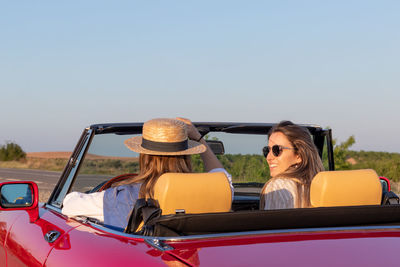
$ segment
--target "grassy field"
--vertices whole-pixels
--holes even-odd
[[[55,171],[62,171],[66,164],[68,160],[69,159],[57,158],[50,159],[34,158],[29,158],[29,156],[26,160],[20,161],[0,161],[0,168],[14,168],[33,169],[37,169]]]
[[[71,154],[70,152],[36,152],[32,153],[27,153],[27,156],[25,160],[17,161],[0,161],[0,168],[13,168],[36,169],[54,171],[62,171],[64,168]],[[88,154],[85,160],[85,164],[82,172],[88,174],[92,174],[96,173],[100,174],[107,173],[120,173],[125,169],[129,169],[129,171],[138,171],[138,158],[105,157]]]

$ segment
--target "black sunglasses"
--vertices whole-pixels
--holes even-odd
[[[272,149],[272,152],[275,157],[279,157],[284,149],[291,149],[296,150],[296,148],[285,147],[280,145],[273,145],[272,147],[266,146],[263,149],[263,153],[264,157],[268,157],[267,156]]]

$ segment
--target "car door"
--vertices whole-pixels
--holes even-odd
[[[1,243],[0,250],[0,266],[6,266],[7,257],[6,254],[5,245],[6,239],[10,230],[12,225],[18,217],[19,213],[17,212],[10,212],[0,211],[0,245]]]
[[[68,232],[78,225],[73,223],[66,224],[66,219],[52,211],[45,209],[42,206],[39,210],[39,218],[34,222],[30,222],[29,214],[25,211],[2,211],[7,213],[6,217],[11,219],[5,221],[12,221],[11,217],[18,216],[12,224],[5,239],[4,246],[4,252],[6,255],[7,261],[7,266],[43,266],[51,250],[56,247],[58,249],[65,249],[68,245]]]
[[[39,194],[37,184],[30,181],[15,181],[0,183],[0,238],[2,245],[2,250],[0,254],[2,266],[43,266],[51,250],[57,246],[65,246],[65,239],[68,232],[72,229],[77,226],[77,223],[73,224],[66,223],[66,217],[49,208],[49,205],[39,203]]]

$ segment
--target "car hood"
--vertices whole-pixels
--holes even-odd
[[[386,229],[342,229],[307,232],[273,233],[232,237],[211,238],[186,240],[167,241],[166,243],[175,249],[168,252],[191,266],[258,266],[263,265],[280,266],[378,266],[384,264],[395,264],[399,262],[397,251],[400,244],[400,229],[384,228]]]

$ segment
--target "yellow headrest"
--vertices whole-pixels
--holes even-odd
[[[379,178],[375,171],[371,169],[364,169],[362,170],[334,171],[325,171],[317,174],[312,181],[310,191],[310,197],[311,205],[315,207],[344,206],[371,205],[378,205],[381,203],[382,189]]]
[[[163,215],[170,214],[174,214],[178,211],[183,211],[187,214],[192,213],[202,213],[225,212],[230,211],[232,199],[230,186],[226,175],[222,172],[216,172],[212,173],[166,173],[160,176],[154,187],[154,197],[159,203]]]

